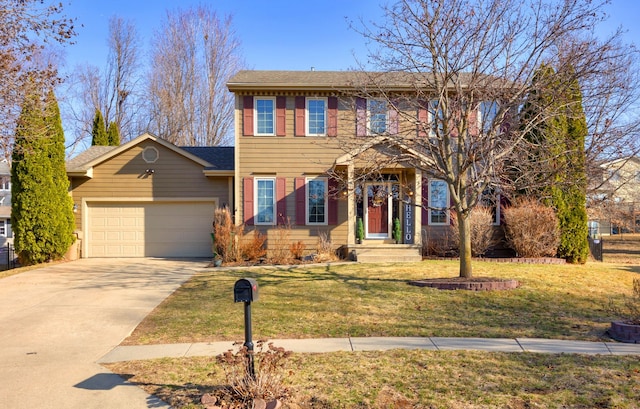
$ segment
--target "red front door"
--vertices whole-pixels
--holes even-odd
[[[367,232],[369,237],[377,237],[384,238],[388,237],[389,229],[388,217],[389,215],[389,194],[386,185],[368,185],[367,190]]]

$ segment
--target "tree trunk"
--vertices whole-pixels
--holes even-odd
[[[458,220],[459,240],[459,251],[460,255],[459,276],[462,277],[468,278],[472,277],[472,264],[471,241],[471,233],[470,222],[468,213],[456,212]]]

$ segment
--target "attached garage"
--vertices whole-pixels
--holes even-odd
[[[67,174],[70,178],[77,235],[80,241],[80,256],[84,258],[120,257],[211,258],[213,254],[211,235],[213,218],[216,208],[234,209],[234,147],[178,147],[162,139],[149,134],[145,134],[118,147],[93,146],[67,162]]]
[[[212,251],[210,234],[214,211],[216,206],[214,202],[150,202],[146,203],[87,203],[87,212],[86,257],[212,257]]]

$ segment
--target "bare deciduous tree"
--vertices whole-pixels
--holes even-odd
[[[74,74],[68,83],[68,90],[67,94],[71,96],[66,106],[66,118],[72,125],[71,130],[75,137],[71,145],[84,141],[91,135],[91,125],[96,108],[101,111],[107,123],[115,122],[120,130],[124,142],[138,135],[140,130],[138,126],[138,114],[141,109],[140,98],[140,75],[141,59],[139,35],[133,22],[127,21],[120,17],[114,15],[109,21],[108,54],[104,70],[90,64],[76,68]]]
[[[204,6],[183,11],[169,12],[161,28],[155,35],[152,50],[152,67],[148,85],[149,121],[149,131],[177,145],[188,146],[194,145],[209,146],[229,143],[233,124],[233,98],[226,88],[226,82],[243,65],[239,56],[239,42],[233,29],[231,16],[220,19],[214,11]]]
[[[371,42],[369,61],[386,75],[365,74],[359,91],[361,96],[383,99],[392,111],[410,125],[393,133],[385,129],[382,136],[388,145],[396,147],[396,154],[376,159],[366,172],[372,174],[395,163],[419,168],[426,176],[446,181],[452,209],[458,222],[460,242],[460,277],[472,277],[469,214],[487,190],[501,191],[512,186],[506,172],[521,160],[517,155],[527,142],[526,135],[539,124],[558,113],[552,110],[554,95],[564,95],[576,81],[596,81],[621,62],[613,47],[618,34],[605,41],[591,40],[592,29],[604,18],[603,8],[606,1],[586,2],[579,0],[400,0],[384,8],[385,18],[381,23],[366,24],[359,31]],[[519,117],[522,106],[531,92],[546,93],[548,106],[538,106],[537,115],[524,119]],[[533,81],[536,70],[543,64],[554,67],[558,71],[572,74]],[[363,141],[351,138],[342,144],[351,152]],[[602,96],[609,90],[604,81],[598,82]],[[545,170],[554,168],[547,155],[546,159]],[[522,166],[540,173],[540,166]],[[536,160],[530,156],[524,160]]]
[[[62,4],[44,5],[39,0],[0,0],[0,149],[6,158],[10,154],[15,123],[24,95],[25,80],[29,77],[41,83],[52,86],[59,81],[55,61],[48,58],[42,58],[42,51],[54,44],[62,44],[70,42],[75,33],[72,19],[68,19],[63,15]]]

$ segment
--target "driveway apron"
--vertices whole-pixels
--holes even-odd
[[[196,272],[204,270],[207,260],[127,259],[82,259],[72,262],[53,265],[0,279],[0,407],[16,409],[51,408],[109,408],[122,409],[163,408],[168,406],[99,365],[95,362],[125,339],[149,312]]]

